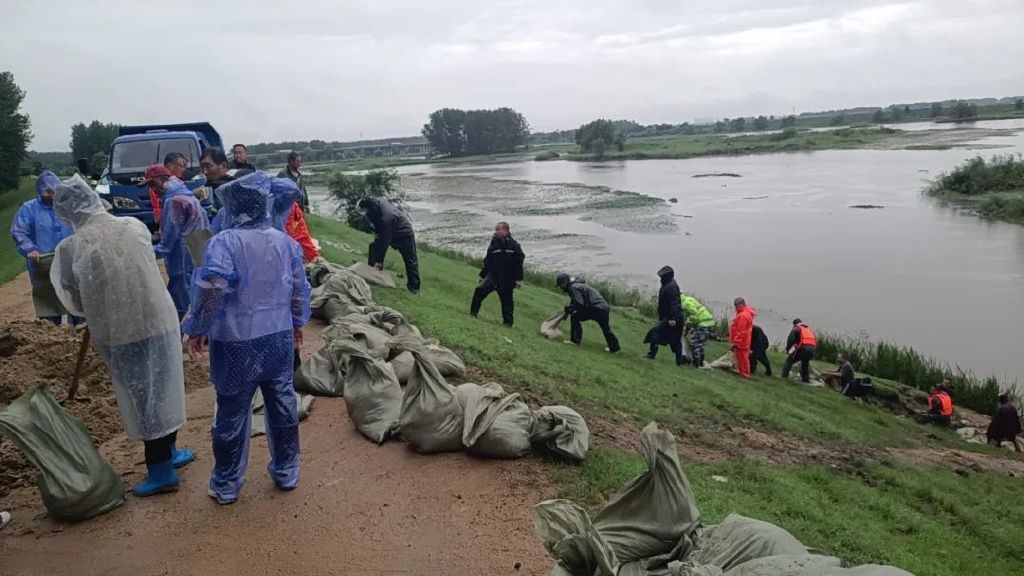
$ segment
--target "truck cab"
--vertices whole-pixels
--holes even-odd
[[[152,205],[147,187],[139,187],[147,167],[154,164],[162,164],[167,153],[176,152],[183,154],[188,161],[188,167],[183,177],[187,186],[193,190],[205,184],[206,180],[200,167],[200,158],[204,151],[212,147],[222,147],[221,137],[210,123],[198,123],[139,126],[122,126],[111,146],[108,162],[96,190],[113,206],[112,214],[123,216],[132,216],[140,219],[152,230],[156,229],[158,223],[154,221]],[[209,197],[200,202],[209,211],[213,206]]]

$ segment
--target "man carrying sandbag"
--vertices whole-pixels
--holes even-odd
[[[382,270],[389,246],[399,251],[404,261],[407,280],[407,289],[414,294],[419,294],[420,282],[415,235],[410,220],[385,199],[367,197],[357,201],[357,209],[364,214],[374,230],[375,236],[369,247],[368,264]]]
[[[610,353],[617,353],[620,349],[619,341],[610,328],[610,306],[598,291],[581,280],[571,277],[567,274],[561,273],[556,278],[556,285],[570,296],[570,302],[565,308],[565,315],[569,316],[571,321],[570,340],[566,342],[579,346],[582,340],[582,321],[594,320],[600,327],[606,340],[607,346],[605,350]]]
[[[57,214],[74,228],[75,234],[57,246],[51,278],[58,295],[69,311],[88,318],[92,342],[108,367],[127,438],[144,443],[147,480],[132,489],[136,496],[143,497],[176,489],[179,482],[175,469],[194,460],[193,451],[176,449],[177,432],[185,422],[185,391],[180,332],[174,304],[163,284],[154,256],[149,231],[138,219],[116,217],[105,212],[98,195],[78,176],[55,187],[54,206]]]
[[[520,245],[511,235],[508,222],[499,222],[496,226],[494,234],[489,244],[480,274],[481,279],[472,297],[470,315],[476,318],[484,299],[492,292],[497,291],[501,305],[503,324],[510,327],[514,324],[514,290],[522,286],[524,273],[523,266],[525,255]]]
[[[207,244],[203,263],[193,273],[192,308],[183,325],[190,357],[199,357],[208,338],[210,347],[210,374],[218,398],[212,433],[214,464],[207,494],[222,505],[237,502],[247,466],[252,401],[257,388],[262,392],[270,456],[268,470],[277,489],[288,492],[297,486],[299,475],[299,441],[297,399],[293,384],[293,350],[302,343],[302,328],[310,317],[310,287],[303,268],[300,246],[270,224],[270,179],[261,171],[223,185],[218,191],[231,227],[217,234]]]

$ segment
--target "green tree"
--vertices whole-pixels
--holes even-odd
[[[840,112],[832,117],[830,124],[833,126],[839,126],[847,124],[848,120],[846,115],[844,112]]]
[[[622,150],[625,145],[625,137],[622,132],[616,130],[615,125],[612,121],[605,119],[597,119],[581,126],[576,130],[575,141],[580,147],[582,152],[595,154],[601,157],[605,152],[608,145],[612,144],[618,147],[621,140]]]
[[[95,119],[87,125],[83,123],[77,123],[71,127],[71,137],[70,146],[74,161],[83,158],[89,160],[93,168],[101,171],[106,162],[106,156],[110,149],[112,142],[117,136],[120,128],[120,124],[110,123],[103,123]],[[97,160],[103,161],[98,165]]]
[[[734,119],[729,122],[729,132],[743,132],[745,129],[746,121],[744,117],[739,117]]]
[[[951,116],[956,120],[970,120],[977,117],[977,107],[975,104],[962,101],[958,101],[951,109]]]
[[[781,128],[791,127],[795,127],[796,123],[796,117],[792,115],[789,115],[782,118],[781,123]]]
[[[930,117],[934,118],[943,116],[944,110],[941,102],[933,102],[931,105]]]
[[[364,232],[371,232],[372,228],[366,218],[356,209],[356,205],[359,200],[366,197],[382,198],[387,200],[396,206],[401,207],[406,197],[399,187],[400,178],[397,172],[393,170],[382,169],[369,171],[365,174],[348,174],[341,172],[336,172],[331,175],[328,181],[328,190],[331,196],[338,201],[337,212],[344,212],[348,225]]]
[[[884,113],[882,109],[876,109],[872,115],[872,122],[877,124],[885,122],[886,118]]]
[[[1017,99],[1014,104],[1015,108],[1018,110],[1024,110],[1024,99]]]
[[[16,84],[12,72],[0,72],[0,190],[12,189],[17,187],[21,163],[26,154],[28,144],[32,138],[30,117],[19,111],[25,95],[24,91]]]
[[[893,121],[899,121],[903,119],[904,113],[903,109],[896,105],[893,105],[889,107],[891,117]]]
[[[467,111],[447,108],[433,112],[428,119],[428,123],[423,126],[422,134],[438,152],[454,156],[459,156],[510,152],[525,144],[529,133],[529,125],[521,114],[510,108],[501,108],[494,110],[473,110]]]
[[[758,131],[762,131],[768,129],[768,117],[762,115],[755,118],[753,122],[753,126],[754,130]]]

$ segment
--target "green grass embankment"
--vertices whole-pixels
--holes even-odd
[[[496,296],[486,302],[478,320],[468,316],[469,302],[479,269],[463,260],[422,249],[420,257],[424,288],[418,297],[401,290],[375,290],[376,301],[402,311],[429,336],[438,338],[458,351],[468,364],[491,374],[503,383],[547,402],[574,406],[590,419],[624,420],[639,426],[654,419],[690,444],[720,450],[738,437],[742,427],[798,439],[797,447],[779,447],[781,465],[770,465],[725,454],[723,463],[696,463],[684,446],[681,453],[707,522],[718,522],[731,510],[782,524],[807,544],[854,562],[894,563],[919,575],[949,576],[1020,573],[1024,568],[1024,508],[1016,505],[1022,486],[1021,479],[976,472],[963,477],[950,471],[890,463],[884,458],[849,458],[844,465],[832,468],[800,453],[800,442],[838,454],[850,448],[878,449],[889,446],[968,449],[952,432],[922,426],[873,406],[864,405],[831,392],[758,376],[747,383],[725,372],[675,368],[666,349],[657,361],[645,360],[641,341],[652,321],[634,309],[615,308],[611,324],[625,347],[620,355],[607,355],[597,326],[585,324],[584,343],[578,349],[537,335],[541,320],[564,307],[566,297],[545,286],[529,285],[517,292],[515,329],[502,328]],[[612,493],[643,467],[640,457],[612,445],[597,446],[582,466],[560,466],[555,479],[565,495],[595,504]],[[310,217],[310,226],[329,260],[346,264],[361,260],[370,237],[329,219]],[[393,274],[401,275],[400,257],[392,253],[387,261]],[[708,353],[711,358],[726,351],[724,343],[713,343]],[[341,249],[342,242],[360,250],[358,254]],[[712,479],[713,474],[727,477],[725,484]],[[781,355],[771,359],[781,369]]]
[[[1019,155],[994,155],[989,161],[979,156],[968,160],[947,173],[943,173],[925,189],[925,194],[947,202],[968,206],[976,210],[982,217],[1015,223],[1024,224],[1024,159]]]
[[[13,241],[10,236],[11,223],[18,208],[26,201],[35,197],[35,178],[21,178],[18,189],[0,193],[0,224],[6,237],[0,244],[0,284],[7,282],[25,270],[24,259],[18,254]]]

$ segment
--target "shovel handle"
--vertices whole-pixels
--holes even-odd
[[[90,340],[90,331],[88,326],[86,326],[84,332],[82,340],[79,349],[73,378],[68,390],[68,401],[73,400],[78,390],[82,367],[85,359],[86,353]]]

